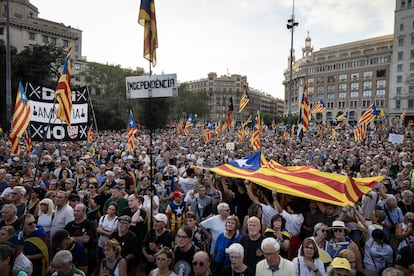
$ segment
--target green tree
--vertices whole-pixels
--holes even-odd
[[[178,97],[174,97],[173,100],[171,114],[171,119],[176,120],[182,117],[183,114],[196,114],[200,117],[209,114],[208,101],[209,103],[209,97],[207,92],[193,92],[189,91],[186,85],[183,84],[178,87]]]

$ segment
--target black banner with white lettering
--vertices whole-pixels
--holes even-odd
[[[64,122],[57,118],[58,102],[55,102],[55,90],[50,88],[29,84],[26,93],[31,107],[32,117],[29,125],[32,141],[42,141],[46,134],[46,141],[79,141],[87,139],[88,117],[88,97],[87,88],[84,87],[72,90],[72,104],[71,125],[70,127]],[[50,120],[50,126],[48,131],[48,126]]]

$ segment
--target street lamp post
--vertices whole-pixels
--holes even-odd
[[[289,81],[288,102],[288,125],[292,125],[291,118],[291,111],[292,99],[293,73],[293,40],[294,28],[300,24],[297,22],[295,22],[294,11],[294,0],[293,1],[292,15],[290,19],[288,19],[287,28],[291,30],[291,37],[290,58],[290,76]]]

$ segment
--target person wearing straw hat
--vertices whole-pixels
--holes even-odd
[[[346,227],[344,221],[337,220],[332,222],[332,226],[329,228],[333,233],[333,238],[329,242],[327,250],[328,254],[333,258],[338,257],[341,251],[347,248],[353,251],[356,257],[357,269],[358,271],[362,271],[362,260],[358,245],[353,242],[348,235],[350,232],[350,228]]]

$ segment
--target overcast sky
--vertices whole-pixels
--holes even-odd
[[[290,44],[290,31],[286,29],[286,20],[292,16],[292,0],[155,0],[159,47],[157,51],[157,66],[152,70],[156,74],[176,73],[179,81],[188,81],[207,77],[208,72],[215,72],[220,76],[228,73],[246,75],[250,86],[283,99],[283,71],[287,69]],[[142,56],[143,40],[143,27],[137,23],[140,0],[29,0],[32,4],[38,7],[39,17],[69,25],[82,30],[83,54],[90,61],[119,65],[129,68],[143,67],[146,71],[150,70],[148,63]],[[330,0],[295,0],[295,17],[299,25],[294,34],[294,47],[297,59],[301,57],[305,39],[309,30],[314,50],[333,45],[355,41],[393,33],[395,0],[381,0],[371,1],[349,0],[344,1]]]

